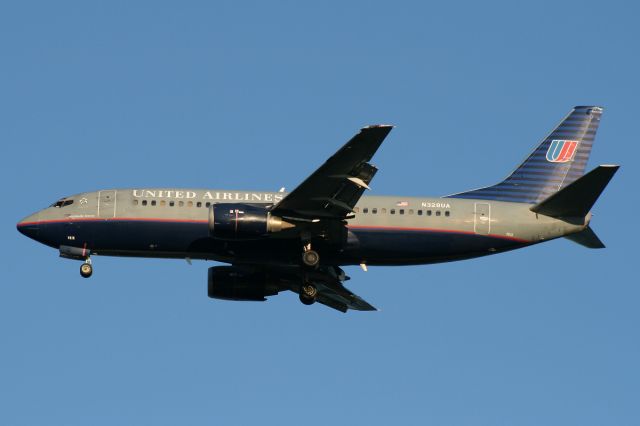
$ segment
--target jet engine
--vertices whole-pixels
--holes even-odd
[[[228,203],[217,203],[211,205],[209,212],[209,230],[211,237],[218,239],[231,240],[256,239],[264,236],[270,233],[279,232],[285,229],[292,228],[294,225],[287,222],[276,216],[272,216],[268,210],[261,206],[248,204]]]
[[[209,268],[208,275],[208,296],[212,298],[239,301],[266,301],[265,296],[270,296],[277,295],[279,288],[276,281],[269,278],[267,274],[243,269],[231,266],[219,266]]]

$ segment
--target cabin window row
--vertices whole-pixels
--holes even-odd
[[[167,206],[173,207],[177,205],[179,207],[195,207],[199,208],[203,207],[209,208],[212,203],[210,202],[203,203],[203,202],[186,201],[160,200],[161,201],[153,200],[140,200],[134,199],[133,203],[136,207],[137,205],[148,206],[156,206],[158,205],[162,207]]]
[[[411,215],[416,214],[419,216],[425,215],[426,216],[440,216],[444,213],[440,210],[425,210],[419,209],[415,212],[414,209],[397,209],[393,208],[388,210],[391,215],[398,214],[402,215],[406,214]],[[360,210],[364,214],[376,214],[380,211],[381,214],[387,214],[387,208],[380,208],[382,209],[374,208],[370,209],[366,207],[361,210],[358,206],[354,208],[354,213],[360,213]],[[449,217],[450,215],[450,211],[445,209],[444,216]]]

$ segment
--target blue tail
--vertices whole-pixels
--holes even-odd
[[[455,198],[462,198],[481,199],[527,203],[537,203],[563,188],[583,175],[601,118],[602,108],[595,106],[577,106],[564,119],[542,142],[512,174],[503,181],[495,185],[448,196]]]

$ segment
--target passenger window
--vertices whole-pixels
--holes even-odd
[[[386,208],[382,208],[381,211],[382,214],[386,214],[387,213],[387,209]]]
[[[423,211],[422,210],[418,210],[417,213],[420,217],[423,213]]]
[[[174,201],[170,201],[169,204],[169,206],[173,207],[175,204],[175,202]]]
[[[202,202],[197,202],[196,207],[200,208],[201,206],[202,208]]]
[[[404,215],[405,211],[404,209],[399,209],[399,214]]]
[[[183,201],[179,201],[178,205],[180,206],[178,207],[183,207],[184,206],[184,202]]]
[[[390,212],[390,214],[393,214],[391,215],[395,214],[395,209],[391,209]]]
[[[191,201],[190,200],[187,204],[188,207],[193,207],[193,202]]]
[[[360,208],[358,207],[356,207],[353,209],[354,213],[358,213],[360,212]]]
[[[442,215],[441,214],[441,212],[440,211],[436,211],[435,215],[438,216]]]
[[[377,208],[373,208],[372,210],[372,214],[377,214]]]
[[[212,205],[211,204],[210,202],[206,202],[206,208],[208,208]]]
[[[139,202],[136,198],[134,201],[133,199],[133,204],[137,206],[139,203]]]
[[[449,217],[450,215],[450,211],[445,211],[445,216]]]
[[[431,210],[427,210],[426,212],[427,216],[431,216],[432,215],[432,211]]]
[[[164,206],[162,207],[166,206],[166,202],[165,200],[161,200],[160,202],[160,206]]]
[[[368,213],[368,208],[363,208],[363,213],[366,214]]]
[[[147,205],[147,200],[142,200],[142,205],[145,206]]]
[[[414,214],[414,210],[413,209],[409,209],[408,213],[409,215],[413,215]]]
[[[152,200],[151,202],[151,206],[156,206],[156,200]]]

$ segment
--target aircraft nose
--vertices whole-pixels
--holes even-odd
[[[24,235],[30,238],[35,239],[37,238],[39,229],[39,212],[29,216],[18,222],[17,226],[17,230]]]

